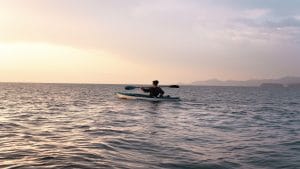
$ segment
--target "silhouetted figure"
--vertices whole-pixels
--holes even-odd
[[[158,86],[159,82],[158,80],[154,80],[153,82],[153,86],[151,87],[143,88],[145,87],[143,87],[140,89],[147,93],[150,93],[150,96],[153,97],[162,97],[164,95],[164,91],[159,87]]]

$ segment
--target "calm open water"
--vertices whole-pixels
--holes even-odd
[[[268,89],[245,87],[183,87],[179,89],[165,89],[168,94],[182,97],[182,102],[162,102],[156,103],[144,101],[133,101],[116,99],[114,92],[123,91],[124,86],[116,85],[81,85],[59,84],[18,84],[0,83],[0,168],[134,168],[163,168],[228,169],[232,168],[259,169],[281,169],[285,168],[292,169],[300,168],[300,89]]]

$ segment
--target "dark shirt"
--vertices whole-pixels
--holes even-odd
[[[164,91],[159,87],[151,87],[147,88],[140,88],[145,92],[150,93],[150,96],[153,97],[162,97],[164,93]]]

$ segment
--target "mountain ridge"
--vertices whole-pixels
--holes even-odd
[[[204,86],[259,86],[262,84],[266,83],[270,83],[281,84],[286,86],[292,84],[300,84],[300,77],[294,76],[287,76],[285,77],[278,78],[274,79],[251,79],[242,81],[234,80],[225,80],[211,79],[204,81],[196,81],[191,83],[191,85]]]

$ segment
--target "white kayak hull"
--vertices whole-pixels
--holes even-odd
[[[148,95],[143,94],[129,93],[116,93],[117,97],[121,99],[138,100],[139,100],[156,101],[154,102],[158,101],[180,101],[180,98],[178,97],[152,97]]]

